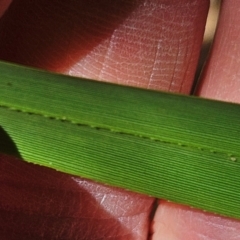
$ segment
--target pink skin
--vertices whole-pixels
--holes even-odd
[[[187,239],[196,240],[200,240],[204,239],[209,240],[234,240],[239,239],[240,227],[240,222],[238,221],[212,214],[206,213],[202,211],[193,209],[189,207],[182,206],[164,201],[162,201],[159,206],[156,213],[154,218],[153,225],[154,234],[151,240],[183,240]]]
[[[195,71],[201,44],[208,4],[208,0],[166,0],[106,1],[73,1],[63,6],[54,1],[41,1],[41,5],[28,0],[15,0],[8,11],[0,21],[0,59],[21,63],[68,74],[148,88],[166,90],[176,92],[189,93]],[[5,198],[0,198],[0,212],[9,211],[4,220],[0,218],[0,236],[6,234],[17,240],[23,229],[29,229],[24,234],[32,234],[37,240],[37,235],[42,234],[48,236],[48,226],[51,222],[51,233],[56,236],[68,236],[69,240],[74,233],[84,235],[86,239],[105,238],[114,239],[135,239],[139,240],[147,238],[149,225],[149,216],[154,199],[138,194],[130,193],[124,190],[110,188],[82,179],[76,178],[31,165],[27,167],[24,163],[1,155],[0,168],[6,175],[0,175],[7,184],[0,187],[4,190]],[[240,229],[239,222],[204,213],[191,209],[162,201],[159,206],[152,225],[153,239],[205,239],[212,239],[230,239],[234,230]],[[55,223],[46,217],[52,211],[59,219],[68,216],[72,219],[66,227],[65,222]],[[6,224],[16,217],[21,226]],[[39,218],[34,226],[34,216],[43,213],[44,218]],[[55,206],[51,211],[47,210],[51,203]],[[19,216],[19,212],[25,214],[24,219]],[[43,205],[39,204],[38,198],[43,200]],[[60,234],[59,230],[64,228],[65,232]],[[49,183],[53,190],[49,193]],[[216,226],[223,229],[224,235]],[[77,212],[79,219],[74,218]],[[36,179],[32,183],[32,175]],[[20,191],[16,191],[15,184]],[[28,167],[33,169],[25,171]]]
[[[13,0],[1,0],[0,5],[0,18],[1,18],[10,5],[12,1]]]
[[[0,177],[1,194],[0,203],[0,240],[28,239],[61,239],[146,239],[145,233],[141,229],[147,229],[148,223],[147,221],[152,201],[149,197],[133,193],[127,193],[119,189],[111,188],[105,186],[57,172],[52,169],[37,166],[12,158],[0,154],[0,168],[1,172]]]
[[[177,92],[189,93],[194,75],[199,54],[208,6],[208,0],[198,1],[180,0],[137,0],[133,1],[119,0],[113,4],[111,0],[97,2],[93,1],[79,1],[73,0],[64,6],[45,0],[40,4],[34,4],[28,0],[15,0],[12,5],[8,14],[3,17],[0,32],[2,32],[0,58],[55,71],[68,73],[72,75],[83,76],[95,79],[148,88],[167,90]]]
[[[240,1],[228,0],[227,1],[223,1],[223,3],[219,25],[211,56],[203,75],[203,80],[201,86],[199,87],[198,94],[202,96],[216,99],[240,103],[240,72],[239,68],[240,60],[240,33],[240,24],[239,26],[240,17],[239,13],[240,7]]]

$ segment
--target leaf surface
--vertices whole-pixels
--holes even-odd
[[[24,160],[53,168],[60,171],[91,179],[100,182],[180,203],[227,216],[240,218],[240,193],[239,189],[240,177],[240,105],[180,95],[134,88],[59,75],[1,62],[0,67],[0,124],[13,140]]]

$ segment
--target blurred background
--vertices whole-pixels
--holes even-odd
[[[207,43],[212,41],[214,35],[217,22],[219,13],[220,5],[220,0],[210,0],[210,7],[207,21],[205,33],[204,38],[204,42],[206,42]]]
[[[210,50],[213,40],[217,24],[220,8],[220,6],[221,0],[210,0],[210,7],[205,30],[204,39],[202,46],[201,53],[200,52],[199,62],[195,77],[195,83],[193,89],[194,92],[194,89],[200,76],[201,72]]]

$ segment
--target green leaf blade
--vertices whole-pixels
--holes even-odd
[[[184,204],[231,217],[240,218],[240,193],[239,189],[240,177],[240,143],[239,139],[240,113],[239,105],[183,96],[132,88],[97,82],[72,78],[1,63],[0,70],[0,124],[15,142],[23,158],[28,161],[53,168],[65,172],[95,180],[100,182]]]

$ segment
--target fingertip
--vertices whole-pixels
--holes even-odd
[[[71,0],[70,3],[57,4],[58,0],[52,1],[45,0],[34,2],[27,0],[15,0],[13,9],[6,16],[5,21],[0,23],[0,58],[5,60],[73,75],[146,88],[176,92],[189,93],[192,85],[202,42],[205,23],[209,4],[209,0],[182,0],[160,1],[156,0],[146,1],[139,0],[131,1],[122,0],[114,2],[110,0],[100,2]]]

